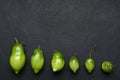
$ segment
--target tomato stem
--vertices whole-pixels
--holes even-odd
[[[96,48],[96,43],[92,49],[91,49],[89,53],[89,57],[92,58],[92,54],[94,53]]]
[[[76,53],[73,53],[73,56],[76,56]]]
[[[42,48],[39,44],[38,49],[42,49]]]
[[[52,50],[55,52],[59,52],[59,50]]]
[[[17,45],[19,42],[17,38],[16,38],[14,38],[14,39]]]

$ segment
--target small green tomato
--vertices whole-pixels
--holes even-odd
[[[43,68],[44,64],[44,55],[42,49],[41,50],[39,46],[36,50],[35,48],[34,51],[31,57],[30,63],[31,61],[31,66],[35,74],[36,74]]]
[[[76,72],[79,68],[80,64],[79,66],[79,61],[77,57],[76,56],[72,56],[69,60],[69,66],[70,70],[74,72],[75,74]]]
[[[57,72],[63,69],[64,65],[65,65],[65,61],[63,55],[60,51],[55,51],[52,56],[51,64],[52,70],[53,72]]]
[[[93,58],[87,58],[85,62],[85,66],[87,71],[90,73],[94,70],[95,66],[95,63]]]
[[[90,51],[89,56],[85,61],[85,67],[88,72],[88,73],[92,73],[93,69],[94,71],[95,66],[95,62],[93,58],[92,57],[93,52],[94,53],[96,46],[91,50]]]
[[[21,44],[23,43],[21,43],[15,38],[16,43],[14,45],[12,49],[12,50],[9,60],[10,65],[13,70],[14,70],[15,74],[19,74],[20,70],[25,66],[26,58],[24,50],[24,46]]]
[[[113,64],[109,61],[104,61],[102,64],[102,70],[107,73],[110,73],[113,69]]]

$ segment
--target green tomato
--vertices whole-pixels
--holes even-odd
[[[15,74],[18,74],[22,68],[23,68],[25,64],[26,58],[23,45],[20,43],[19,42],[15,37],[16,42],[17,43],[13,46],[11,55],[10,56],[10,60],[9,58],[11,68],[15,71]]]
[[[42,49],[41,50],[39,46],[37,49],[35,49],[31,57],[31,66],[35,74],[36,74],[43,68],[44,64],[44,57]]]
[[[52,71],[55,72],[62,70],[65,64],[64,58],[61,52],[59,51],[55,51],[52,56],[51,64],[52,68]]]
[[[102,64],[102,70],[107,73],[110,73],[113,69],[113,64],[109,61],[104,61]]]
[[[89,57],[86,59],[85,63],[85,67],[88,72],[88,73],[92,73],[93,69],[94,71],[95,66],[95,62],[93,58],[92,57],[93,52],[94,54],[96,47],[96,43],[92,49],[91,49],[89,53]]]
[[[77,57],[76,56],[72,56],[69,60],[69,66],[70,70],[74,72],[75,74],[76,72],[79,68],[80,64],[79,66],[79,61]]]
[[[85,66],[86,70],[90,73],[94,70],[95,66],[95,63],[93,58],[87,58],[85,62]]]

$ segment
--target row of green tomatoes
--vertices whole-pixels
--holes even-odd
[[[24,67],[26,60],[26,56],[24,51],[24,47],[15,37],[16,42],[13,47],[12,49],[12,53],[11,53],[9,61],[10,63],[11,68],[14,70],[15,74],[19,74],[20,70]],[[36,74],[43,68],[45,60],[43,51],[42,50],[39,46],[38,48],[34,49],[33,53],[31,57],[30,64],[31,62],[31,66],[35,74]],[[65,64],[65,60],[63,54],[61,52],[56,50],[52,55],[51,62],[52,71],[54,72],[58,72],[58,71],[62,70]],[[94,71],[95,66],[95,62],[93,58],[91,56],[93,52],[94,54],[95,48],[95,46],[92,50],[91,48],[89,55],[90,54],[88,58],[86,60],[84,64],[85,65],[85,69],[89,72],[87,73],[92,73],[93,69]],[[80,66],[79,60],[78,60],[77,56],[71,56],[69,59],[69,66],[70,70],[74,73],[76,73]],[[113,64],[109,61],[103,61],[102,66],[103,67],[101,67],[103,71],[108,73],[112,71],[113,67]]]

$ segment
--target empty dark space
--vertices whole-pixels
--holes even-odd
[[[1,63],[0,68],[0,80],[120,80],[120,75],[119,77],[120,68],[119,70],[120,64],[120,20],[120,1],[118,0],[0,0],[0,59]],[[16,37],[20,41],[24,43],[25,52],[27,59],[25,67],[21,70],[20,74],[16,75],[14,73],[9,64],[9,59],[11,52],[12,47],[15,43],[14,38]],[[33,52],[34,48],[36,48],[40,45],[43,49],[45,57],[45,64],[43,69],[36,76],[33,72],[30,63],[30,58]],[[53,73],[51,67],[51,56],[54,51],[55,50],[59,50],[63,53],[65,60],[65,65],[64,69],[57,73]],[[96,50],[94,54],[93,53],[93,57],[95,60],[96,66],[92,74],[88,74],[85,69],[84,66],[84,62],[88,56],[89,55],[89,51],[93,46],[94,48],[94,44],[96,44]],[[80,67],[77,73],[75,74],[74,74],[69,70],[68,66],[68,62],[69,58],[73,55],[76,55],[78,58],[80,63]],[[112,73],[108,74],[103,73],[101,70],[101,64],[104,60],[108,60],[111,61],[114,65],[114,69]]]

